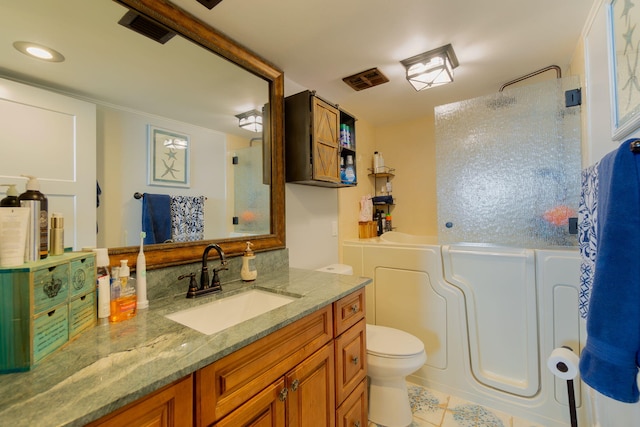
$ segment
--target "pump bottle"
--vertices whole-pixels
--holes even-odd
[[[20,202],[18,199],[18,194],[16,189],[15,184],[0,184],[0,186],[4,186],[8,187],[7,192],[6,191],[7,196],[0,201],[0,207],[20,207]]]
[[[243,281],[252,281],[256,279],[257,275],[257,271],[254,264],[255,260],[255,255],[251,248],[254,245],[250,242],[246,242],[247,246],[244,252],[242,260],[241,277]]]
[[[26,185],[26,191],[19,196],[20,206],[30,208],[29,222],[27,236],[27,245],[25,257],[25,261],[29,262],[47,258],[48,254],[48,203],[47,199],[40,191],[40,185],[36,177],[25,175],[21,175],[29,179]]]

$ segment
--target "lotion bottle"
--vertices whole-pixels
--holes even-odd
[[[97,276],[98,315],[98,319],[101,324],[108,323],[108,319],[110,315],[110,293],[111,295],[110,284],[111,278],[108,270],[109,262],[109,256],[106,248],[98,248],[93,250],[96,254]]]
[[[247,246],[243,254],[242,262],[241,275],[242,280],[247,282],[255,280],[257,276],[257,271],[254,264],[255,260],[255,255],[251,248],[254,245],[250,242],[246,242]]]
[[[20,207],[20,202],[18,199],[18,195],[17,190],[14,184],[0,184],[0,186],[4,186],[8,187],[6,194],[7,196],[0,201],[0,207]]]

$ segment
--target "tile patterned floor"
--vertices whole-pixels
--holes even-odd
[[[451,396],[410,383],[408,383],[408,388],[413,417],[413,421],[410,427],[539,427],[543,427],[529,421],[517,418],[505,413],[464,401],[456,397]],[[384,427],[370,422],[368,427]]]

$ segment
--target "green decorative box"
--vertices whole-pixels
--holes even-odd
[[[95,325],[97,317],[95,300],[96,280],[95,254],[90,252],[74,252],[56,256],[10,268],[0,268],[0,373],[26,371],[73,338]]]

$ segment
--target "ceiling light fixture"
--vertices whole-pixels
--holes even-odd
[[[252,110],[234,116],[239,119],[239,127],[253,132],[262,132],[262,114],[257,110]]]
[[[406,78],[416,91],[419,91],[441,85],[453,82],[453,69],[459,65],[457,58],[450,43],[446,45],[412,57],[401,61],[406,69]]]
[[[53,49],[36,43],[21,41],[17,41],[13,43],[14,48],[20,52],[31,57],[50,62],[62,62],[66,59],[62,54]]]

